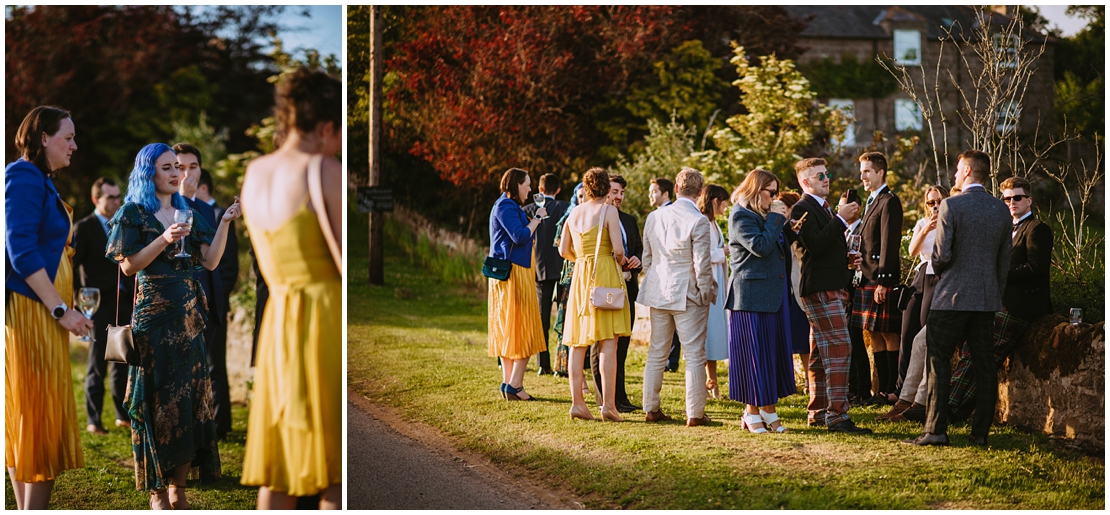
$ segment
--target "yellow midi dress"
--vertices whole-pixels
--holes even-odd
[[[508,280],[488,279],[488,356],[493,357],[502,357],[508,359],[524,359],[548,349],[543,334],[534,274],[535,262],[535,253],[533,248],[531,269],[512,264]]]
[[[596,255],[598,226],[581,234],[568,226],[563,229],[571,231],[576,259],[566,312],[563,344],[569,347],[580,347],[589,346],[599,341],[621,336],[631,336],[631,324],[627,293],[625,306],[620,310],[599,310],[592,306],[589,301],[590,291],[593,286],[619,288],[626,290],[626,284],[614,257],[611,241],[607,228],[602,228],[600,252]],[[594,267],[597,266],[596,283],[594,279]]]
[[[69,334],[51,315],[42,303],[12,291],[7,299],[5,314],[5,384],[6,466],[15,469],[15,480],[28,483],[50,481],[66,470],[84,467],[69,359]],[[69,304],[73,297],[72,246],[72,211],[66,206],[70,216],[71,231],[53,283],[61,298]]]
[[[342,428],[342,400],[343,396],[342,339],[342,277],[335,264],[315,213],[307,208],[307,199],[296,214],[282,225],[269,231],[254,227],[246,220],[260,270],[268,285],[270,294],[259,331],[256,368],[241,482],[245,485],[262,486],[293,496],[310,496],[342,481],[343,451]]]

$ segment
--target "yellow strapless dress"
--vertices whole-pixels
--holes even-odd
[[[342,481],[343,452],[342,425],[343,372],[342,363],[342,277],[335,264],[315,213],[308,209],[306,202],[295,215],[278,228],[268,231],[254,227],[246,220],[259,268],[268,285],[270,294],[260,328],[242,478],[243,485],[263,486],[294,496],[309,496]]]
[[[567,226],[564,230],[570,230],[576,258],[566,312],[563,344],[569,347],[579,347],[592,345],[599,341],[621,336],[631,335],[631,321],[626,290],[626,304],[622,310],[598,310],[591,305],[589,299],[591,287],[596,286],[626,289],[626,284],[614,257],[611,241],[607,228],[601,230],[602,239],[598,258],[594,253],[597,246],[597,226],[581,234]],[[597,267],[596,284],[593,277],[595,265]]]

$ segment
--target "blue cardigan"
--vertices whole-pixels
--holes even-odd
[[[45,269],[51,281],[55,279],[69,234],[71,223],[65,207],[51,179],[31,162],[20,159],[7,165],[5,176],[5,214],[6,218],[5,239],[6,250],[5,263],[5,289],[16,292],[35,300],[41,301],[24,280],[39,270]]]
[[[786,217],[770,212],[765,219],[756,213],[741,206],[734,205],[729,220],[729,236],[731,276],[725,308],[735,311],[774,313],[780,310],[783,302],[784,283],[788,269],[788,265],[784,249],[779,240]]]
[[[511,263],[530,269],[532,258],[533,233],[528,229],[529,220],[523,208],[503,193],[495,203],[491,211],[489,228],[491,243],[491,256],[501,259],[508,259]]]

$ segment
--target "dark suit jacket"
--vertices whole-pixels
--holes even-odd
[[[73,242],[75,250],[72,263],[74,272],[75,288],[92,287],[100,289],[101,300],[99,308],[93,317],[97,330],[102,330],[110,324],[115,324],[118,303],[120,325],[129,324],[133,306],[134,276],[119,275],[119,265],[104,255],[108,240],[103,227],[94,213],[76,222],[74,232]],[[120,291],[121,279],[123,291]]]
[[[797,238],[788,238],[797,242],[801,255],[800,294],[804,296],[817,292],[843,290],[851,278],[848,266],[846,242],[844,232],[847,227],[838,217],[829,215],[813,197],[805,193],[791,210],[791,219],[798,220],[804,214],[808,213]]]
[[[224,297],[221,283],[217,272],[204,269],[194,273],[194,277],[201,283],[205,295],[211,324],[222,325],[226,319],[226,310],[219,299]],[[186,198],[186,203],[192,208],[199,212],[213,228],[218,228],[218,220],[215,216],[213,207],[202,201],[198,201]]]
[[[535,277],[537,281],[556,280],[560,279],[564,259],[560,255],[557,245],[554,241],[555,227],[557,222],[567,210],[569,203],[565,201],[555,200],[549,198],[545,204],[548,215],[547,219],[542,220],[535,232],[536,258]],[[530,219],[534,217],[537,209],[537,205],[533,203],[525,206],[524,211]]]
[[[633,215],[618,210],[619,220],[624,230],[627,241],[627,250],[626,255],[628,258],[635,257],[639,259],[642,258],[643,248],[642,237],[635,218]],[[635,268],[628,270],[632,273],[630,279],[626,281],[626,285],[630,301],[635,302],[638,295],[638,276],[641,272],[643,268]]]
[[[223,295],[219,301],[223,302],[223,310],[226,314],[230,312],[229,298],[235,287],[239,273],[238,250],[238,245],[234,222],[229,223],[227,239],[224,252],[216,272],[220,281]],[[225,209],[217,203],[213,203],[214,219],[218,222],[223,216]]]
[[[899,199],[887,186],[882,191],[864,212],[860,226],[862,261],[861,269],[864,278],[887,287],[897,286],[901,279],[900,259],[901,237],[901,228],[903,220],[903,209]]]
[[[982,312],[994,312],[1003,310],[1002,298],[1008,274],[1012,242],[1012,218],[1003,202],[980,187],[975,187],[943,200],[939,206],[935,242],[932,257],[932,265],[938,277],[930,310]]]
[[[1052,312],[1050,293],[1050,266],[1053,241],[1053,232],[1049,226],[1031,216],[1023,221],[1014,236],[1003,304],[1012,315],[1023,318],[1035,318]]]

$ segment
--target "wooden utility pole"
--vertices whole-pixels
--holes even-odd
[[[380,186],[381,161],[382,101],[381,103],[383,71],[383,34],[382,9],[380,5],[370,6],[370,79],[369,96],[370,102],[369,125],[369,187]],[[384,212],[372,209],[369,215],[369,283],[375,285],[384,285],[383,240]]]

